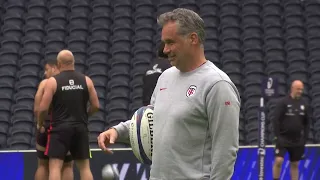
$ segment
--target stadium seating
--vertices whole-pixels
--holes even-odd
[[[319,36],[320,28],[320,3],[316,0],[301,1],[297,0],[242,0],[123,0],[119,1],[99,0],[3,0],[0,9],[1,30],[0,39],[0,148],[23,149],[34,148],[35,124],[33,120],[33,100],[38,85],[43,76],[43,65],[46,59],[55,59],[58,52],[66,47],[74,53],[76,61],[76,70],[86,74],[92,78],[97,91],[101,107],[97,114],[89,118],[90,146],[97,147],[96,136],[105,129],[120,122],[130,118],[134,111],[142,105],[142,78],[146,69],[156,53],[155,48],[159,45],[161,28],[157,26],[156,16],[179,7],[191,9],[198,13],[204,19],[207,36],[204,45],[206,57],[229,75],[238,88],[242,98],[239,130],[241,145],[256,145],[258,141],[258,127],[257,114],[259,105],[261,77],[266,76],[276,77],[279,81],[279,96],[284,96],[288,93],[290,84],[293,79],[301,79],[305,84],[305,90],[303,96],[310,107],[310,114],[311,130],[308,143],[320,143],[320,137],[320,40]],[[270,145],[273,140],[272,121],[276,98],[266,101],[267,123],[267,141]]]

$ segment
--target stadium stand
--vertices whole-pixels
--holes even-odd
[[[90,141],[92,148],[97,148],[96,137],[101,131],[130,117],[134,111],[142,105],[142,78],[145,70],[156,53],[155,48],[159,43],[161,30],[156,23],[156,16],[179,7],[191,9],[199,13],[205,22],[205,28],[207,35],[205,46],[206,57],[229,75],[241,93],[242,103],[239,132],[241,145],[256,145],[258,141],[258,127],[257,114],[259,106],[260,91],[260,78],[264,76],[275,77],[279,79],[279,93],[282,97],[288,92],[290,82],[294,79],[301,79],[305,84],[305,91],[303,97],[311,106],[312,122],[308,143],[320,143],[320,137],[320,67],[320,20],[319,9],[320,3],[316,0],[206,0],[40,0],[0,0],[1,36],[0,34],[0,149],[34,149],[34,141],[35,129],[32,110],[35,92],[43,74],[43,65],[46,59],[54,59],[59,51],[66,47],[74,53],[76,60],[76,69],[86,74],[92,78],[96,87],[101,106],[100,112],[89,119]],[[267,142],[271,145],[273,138],[271,119],[274,115],[267,113]],[[273,111],[275,98],[266,102],[268,113]]]

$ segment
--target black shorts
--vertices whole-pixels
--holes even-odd
[[[289,158],[290,162],[294,162],[302,160],[304,158],[304,154],[305,148],[304,146],[286,147],[283,147],[278,144],[276,144],[275,151],[275,156],[284,158],[285,155],[287,151],[289,155]]]
[[[74,160],[78,160],[89,159],[90,157],[89,138],[89,134],[88,130],[87,125],[76,125],[78,126],[58,128],[54,127],[48,129],[48,142],[46,147],[45,156],[46,154],[49,158],[53,158],[64,159],[66,156],[69,150]]]
[[[47,137],[48,139],[47,129],[42,133],[38,130],[37,129],[36,140],[37,144],[44,148],[46,148],[47,144]],[[37,153],[37,157],[40,159],[48,160],[49,158],[46,154],[45,156],[45,151],[42,151],[36,148]],[[66,162],[67,163],[72,161],[73,160],[71,155],[72,154],[68,155],[64,158],[64,162]]]

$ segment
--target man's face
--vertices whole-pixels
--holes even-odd
[[[55,65],[51,65],[47,64],[45,66],[45,73],[44,73],[46,78],[49,78],[59,73],[59,72],[56,66]]]
[[[177,24],[174,22],[170,22],[166,24],[165,24],[162,29],[162,40],[165,44],[165,46],[163,50],[164,53],[168,55],[168,61],[169,59],[171,65],[173,66],[180,67],[184,64],[182,64],[187,58],[188,60],[191,49],[191,44],[188,38],[180,35],[177,33],[178,28]]]
[[[303,93],[304,88],[303,84],[298,84],[292,87],[292,92],[295,98],[297,98],[297,99],[301,97]]]

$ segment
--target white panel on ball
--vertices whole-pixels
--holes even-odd
[[[154,110],[153,106],[145,106],[140,108],[136,111],[132,117],[129,130],[130,142],[132,150],[137,159],[141,162],[145,164],[151,164],[152,162],[153,140],[153,110]]]

